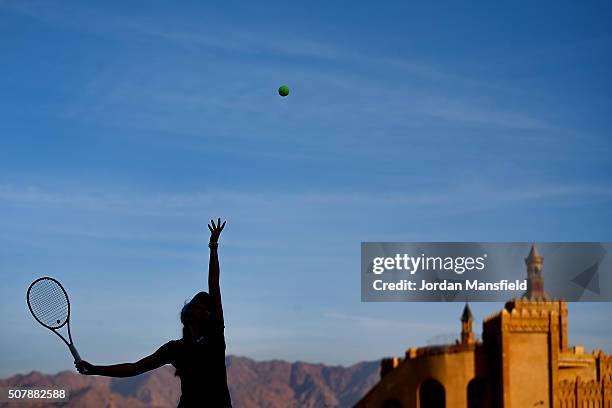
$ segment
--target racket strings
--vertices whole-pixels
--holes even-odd
[[[45,324],[49,326],[61,326],[68,316],[68,306],[66,302],[58,298],[58,299],[37,301],[31,302],[35,316]]]
[[[68,310],[67,306],[57,302],[53,303],[47,304],[38,304],[32,309],[35,309],[35,315],[46,324],[51,325],[61,324],[68,314]]]
[[[60,317],[67,312],[68,305],[63,292],[57,290],[49,285],[47,287],[38,289],[32,298],[36,306],[37,313],[44,317]]]
[[[33,313],[36,318],[45,325],[51,328],[57,328],[63,325],[67,320],[69,312],[69,305],[67,296],[60,286],[55,282],[49,279],[42,279],[32,286],[28,294],[29,303]]]

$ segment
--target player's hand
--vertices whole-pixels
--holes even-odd
[[[77,362],[75,360],[75,366],[77,370],[80,374],[89,375],[93,375],[95,366],[91,364],[86,361],[82,360],[83,361]]]
[[[221,233],[226,223],[226,221],[225,221],[221,224],[220,218],[219,217],[216,226],[214,220],[211,220],[211,223],[207,225],[211,233],[210,240],[211,243],[217,243]]]

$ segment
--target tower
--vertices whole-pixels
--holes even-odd
[[[462,325],[461,338],[461,344],[474,344],[473,323],[473,316],[469,307],[468,303],[466,302],[461,318]]]
[[[535,244],[533,243],[529,255],[525,260],[527,271],[528,282],[527,283],[527,290],[521,298],[534,301],[547,301],[550,299],[544,290],[544,281],[542,275],[543,258],[539,253]]]

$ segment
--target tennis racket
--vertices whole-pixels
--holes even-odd
[[[57,280],[50,277],[42,277],[32,282],[27,291],[27,301],[28,307],[33,316],[41,325],[54,332],[68,347],[76,362],[82,361],[73,343],[70,330],[70,302],[66,291],[63,287]],[[68,337],[69,341],[57,331],[64,326],[67,326]]]

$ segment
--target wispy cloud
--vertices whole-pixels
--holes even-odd
[[[98,10],[76,6],[72,8],[69,14],[61,12],[47,2],[18,2],[5,0],[0,4],[5,10],[27,16],[45,23],[67,27],[88,33],[127,40],[134,42],[156,42],[162,41],[191,50],[200,50],[204,48],[226,52],[236,52],[244,54],[271,54],[287,57],[299,57],[329,59],[345,58],[354,55],[346,50],[341,50],[328,43],[310,38],[299,37],[273,31],[264,26],[249,30],[225,29],[211,20],[203,25],[201,21],[190,23],[184,20],[177,22],[166,18],[163,24],[159,21],[111,14]]]
[[[7,185],[0,185],[0,202],[101,212],[119,212],[149,214],[189,216],[200,213],[199,208],[215,205],[259,206],[292,207],[297,206],[308,207],[313,205],[328,206],[363,207],[372,206],[446,206],[470,208],[474,204],[486,200],[487,205],[501,205],[519,202],[540,202],[544,200],[562,198],[574,202],[597,199],[606,201],[612,199],[612,185],[580,185],[562,184],[524,185],[518,184],[513,187],[500,188],[479,184],[462,186],[426,191],[383,193],[374,191],[362,192],[344,192],[304,191],[300,192],[262,191],[257,192],[239,191],[223,191],[147,194],[92,193],[74,192],[63,193],[50,191],[36,187],[18,188]]]
[[[311,123],[324,123],[341,114],[358,113],[362,126],[371,121],[384,129],[386,123],[393,124],[401,117],[403,122],[443,120],[452,123],[501,129],[567,131],[566,127],[540,114],[479,102],[457,90],[457,86],[482,92],[515,93],[520,91],[517,87],[475,78],[419,60],[369,54],[334,44],[312,36],[288,35],[261,26],[256,30],[224,30],[214,24],[174,24],[171,20],[161,24],[155,20],[130,18],[76,7],[69,16],[41,3],[11,3],[4,4],[8,9],[46,22],[92,33],[97,36],[118,38],[127,43],[143,43],[169,50],[180,57],[171,64],[162,64],[143,49],[137,57],[112,61],[121,71],[101,72],[81,88],[85,89],[68,110],[70,118],[131,130],[169,133],[177,146],[209,147],[200,141],[177,140],[177,134],[197,136],[222,133],[227,137],[246,138],[250,137],[267,138],[270,134],[251,135],[248,131],[201,118],[214,119],[216,110],[239,110],[247,119],[254,115],[267,123],[278,122],[276,110],[244,92],[242,82],[269,81],[271,77],[278,76],[280,67],[294,79],[309,82],[311,87],[325,90],[325,94],[345,95],[351,103],[339,105],[336,98],[319,98],[309,101],[308,109],[301,108],[291,114]],[[207,60],[200,55],[203,48],[220,54],[214,58],[227,75],[230,88],[225,93],[202,81],[202,64]],[[263,54],[279,58],[272,69],[264,63],[249,64],[249,73],[245,79],[242,64],[238,64],[230,57],[235,53],[243,56]],[[339,71],[332,65],[318,64],[325,61],[342,62],[343,66],[362,67],[381,73],[375,77],[358,75],[358,70]],[[293,57],[304,58],[299,68],[287,66],[286,60]],[[296,153],[262,152],[253,153],[290,158]],[[401,86],[394,77],[409,81],[410,86]],[[317,130],[312,129],[311,140],[318,141]],[[165,73],[162,77],[152,74],[151,69]],[[238,99],[222,95],[241,93]],[[379,78],[390,78],[390,84]]]

